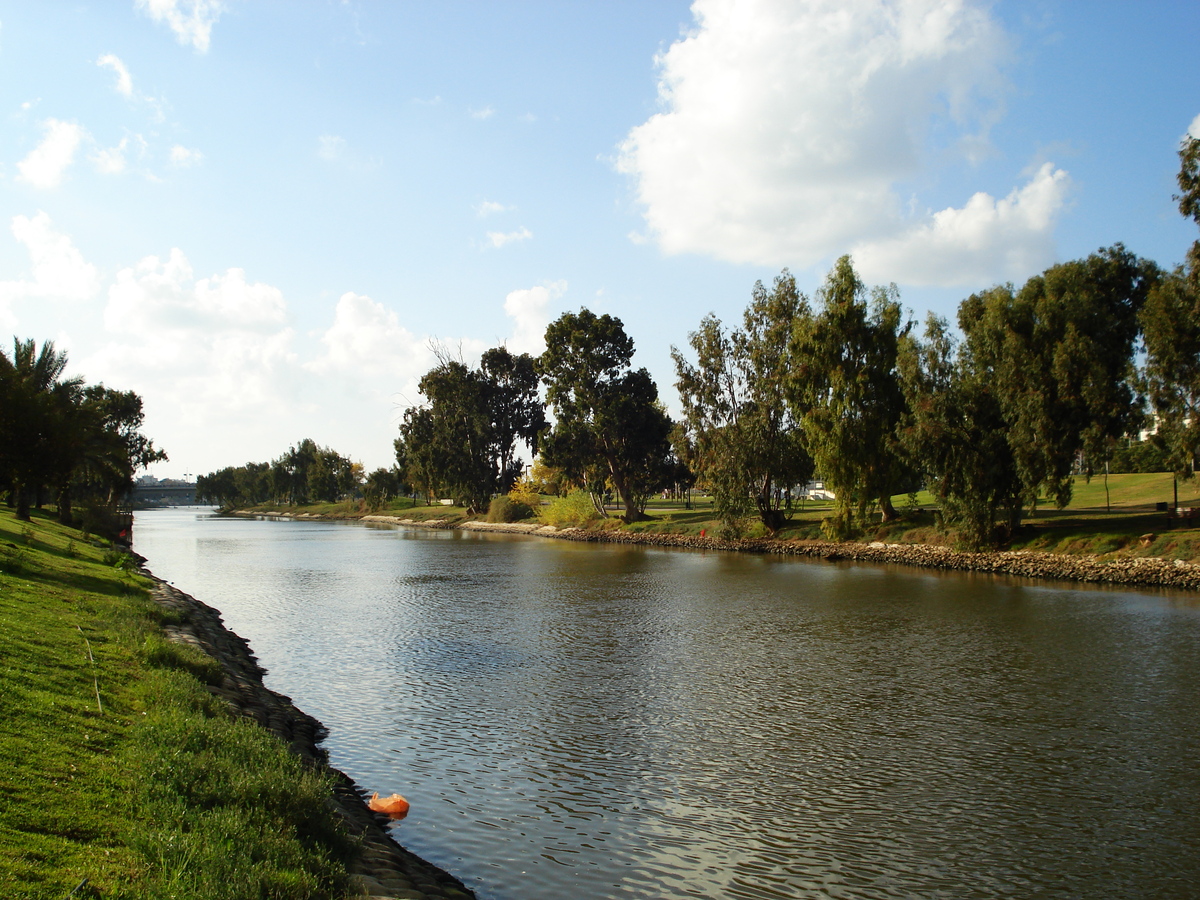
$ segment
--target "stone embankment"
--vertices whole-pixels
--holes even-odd
[[[225,700],[239,714],[253,719],[284,741],[290,750],[312,765],[331,775],[334,782],[333,811],[343,820],[349,833],[361,842],[362,853],[350,867],[353,882],[366,896],[380,900],[467,900],[475,895],[455,878],[400,846],[386,830],[386,819],[369,810],[364,799],[366,793],[345,774],[328,766],[327,756],[319,744],[327,732],[323,725],[294,706],[289,698],[266,688],[262,680],[265,670],[260,667],[244,639],[225,628],[219,612],[158,579],[153,598],[163,607],[177,611],[184,624],[164,626],[170,639],[195,646],[219,662],[225,672],[220,685],[210,686],[209,691]]]
[[[759,539],[731,540],[690,535],[612,530],[558,529],[548,526],[470,522],[460,526],[466,530],[529,534],[583,542],[600,542],[799,556],[835,561],[845,560],[910,566],[928,569],[983,572],[1021,577],[1103,583],[1158,586],[1192,591],[1200,589],[1200,566],[1177,560],[1166,560],[1156,557],[1124,557],[1108,559],[1034,551],[1000,551],[966,552],[929,544],[866,543]]]
[[[505,524],[471,521],[455,525],[443,519],[419,520],[383,515],[366,515],[361,522],[440,529],[453,528],[474,531],[522,534],[583,542],[610,543],[800,556],[831,561],[855,561],[909,566],[928,569],[980,572],[1029,578],[1162,587],[1192,591],[1200,590],[1200,566],[1181,560],[1128,556],[1106,558],[1025,550],[967,552],[936,545],[918,544],[834,542],[815,540],[730,539],[684,534],[587,529],[520,523]],[[304,514],[295,518],[321,518]],[[269,514],[290,518],[287,513]]]

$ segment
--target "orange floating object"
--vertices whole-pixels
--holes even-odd
[[[368,803],[368,807],[373,811],[385,814],[394,819],[402,819],[408,814],[410,807],[409,803],[402,795],[394,794],[384,798],[380,798],[378,792],[374,792]]]

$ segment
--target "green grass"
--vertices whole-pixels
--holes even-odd
[[[36,514],[32,525],[16,522],[9,511],[0,510],[0,894],[15,900],[61,899],[87,879],[74,897],[151,898],[296,898],[344,896],[346,857],[353,849],[322,804],[330,789],[324,778],[304,769],[275,737],[233,715],[203,688],[202,682],[220,677],[213,661],[195,649],[165,642],[160,628],[166,616],[147,597],[148,582],[131,570],[126,557]]]
[[[1022,529],[1009,546],[1014,549],[1030,549],[1072,554],[1151,556],[1200,562],[1200,529],[1180,526],[1155,509],[1158,503],[1174,504],[1174,483],[1170,473],[1109,475],[1107,501],[1104,478],[1076,479],[1071,503],[1061,511],[1043,497],[1033,518],[1026,518]],[[592,522],[561,508],[563,503],[551,497],[540,509],[540,520],[560,527],[573,524],[593,529],[715,536],[722,535],[721,523],[712,513],[710,498],[694,494],[690,510],[682,501],[650,499],[647,520],[624,526],[617,517],[621,511],[610,507],[611,518]],[[914,508],[907,494],[892,497],[901,520],[884,526],[876,518],[861,531],[860,540],[957,545],[956,531],[939,527],[935,518],[936,500],[926,491],[920,491]],[[787,540],[823,539],[821,522],[834,512],[833,502],[803,502],[797,505],[788,524],[775,536]],[[379,512],[420,521],[436,519],[447,525],[461,524],[471,518],[462,507],[413,505],[405,498],[387,505]],[[368,512],[353,500],[337,504],[317,504],[286,509],[293,514],[305,513],[338,517],[358,517]],[[1179,506],[1200,508],[1200,481],[1178,484]],[[767,534],[757,520],[749,520],[737,536],[753,539]]]

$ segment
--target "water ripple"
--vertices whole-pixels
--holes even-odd
[[[158,573],[221,610],[272,671],[268,682],[329,725],[332,760],[369,788],[403,792],[414,805],[396,833],[409,847],[463,877],[486,900],[657,897],[742,898],[1190,897],[1200,879],[1200,665],[1200,614],[1188,600],[786,561],[443,533],[399,532],[320,523],[202,521],[155,513],[137,520],[138,547]]]

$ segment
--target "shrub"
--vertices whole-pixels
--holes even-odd
[[[491,500],[487,517],[487,522],[498,523],[511,523],[532,517],[534,513],[530,506],[522,502],[514,501],[509,495],[501,495]]]
[[[531,510],[536,510],[540,508],[541,504],[541,498],[534,488],[533,484],[527,479],[516,483],[509,492],[508,497],[514,502],[523,504]]]
[[[555,498],[548,506],[542,508],[540,516],[543,521],[556,527],[579,526],[598,519],[599,515],[588,491],[577,490],[564,497]]]

